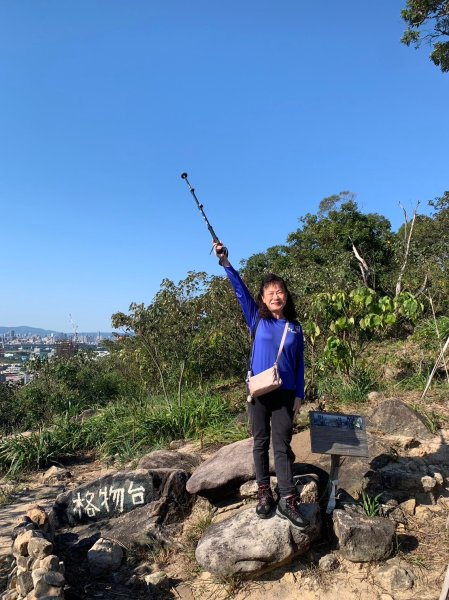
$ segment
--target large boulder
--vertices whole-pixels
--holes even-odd
[[[210,527],[205,533],[199,542],[195,553],[197,561],[205,570],[217,575],[226,576],[237,574],[255,575],[267,570],[275,568],[299,555],[307,552],[312,544],[320,535],[320,513],[318,504],[301,504],[301,509],[305,517],[310,521],[311,525],[305,532],[291,526],[288,521],[275,516],[268,519],[259,519],[253,508],[245,510]]]
[[[431,433],[426,425],[423,417],[408,405],[400,400],[396,399],[387,399],[379,404],[368,419],[368,426],[372,429],[378,429],[382,434],[405,436],[411,437],[420,441],[433,439],[435,436]]]
[[[395,524],[387,518],[379,517],[369,517],[355,510],[345,509],[347,510],[336,509],[332,514],[335,534],[338,540],[339,553],[345,558],[354,562],[368,562],[386,559],[393,553],[395,532]]]
[[[250,438],[224,446],[197,468],[187,483],[187,491],[193,494],[198,494],[212,500],[223,497],[239,488],[245,482],[255,478],[255,470],[252,452],[253,448],[253,440]],[[272,452],[270,449],[270,472],[274,474],[274,462]]]
[[[185,471],[169,469],[160,469],[148,470],[140,469],[127,471],[117,472],[84,484],[72,490],[59,495],[56,499],[54,509],[60,525],[67,523],[72,526],[77,524],[113,518],[169,496],[173,499],[174,504],[178,504],[178,495],[181,504],[185,504],[185,486],[189,475]]]
[[[158,499],[147,505],[137,508],[131,512],[99,524],[102,535],[119,543],[124,547],[128,549],[135,545],[147,547],[156,539],[162,545],[172,545],[171,533],[176,529],[175,525],[182,522],[190,514],[195,498],[186,491],[185,484],[184,471],[174,470],[167,479]]]

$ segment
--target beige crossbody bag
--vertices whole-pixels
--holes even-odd
[[[288,329],[289,323],[287,320],[284,330],[277,356],[273,366],[256,375],[251,375],[251,368],[254,348],[255,330],[254,332],[254,336],[248,373],[247,375],[248,403],[253,398],[266,394],[282,386],[282,380],[279,374],[278,367],[278,362],[282,352]],[[257,321],[256,328],[257,329],[258,322]]]

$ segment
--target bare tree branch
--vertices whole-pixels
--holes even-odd
[[[428,273],[426,273],[422,284],[416,293],[415,296],[418,297],[424,293],[427,287],[428,279]]]
[[[359,266],[364,284],[367,287],[369,287],[369,283],[370,269],[368,265],[358,251],[354,243],[351,238],[349,238],[351,242],[353,251],[354,254],[359,263]]]
[[[405,225],[404,229],[405,241],[406,245],[404,259],[398,278],[396,285],[395,296],[397,296],[401,293],[402,287],[402,281],[405,270],[407,265],[410,249],[410,245],[414,226],[416,219],[417,210],[419,206],[419,201],[418,201],[413,213],[413,217],[410,223],[410,227],[407,233],[408,224],[408,220],[407,213],[404,207],[400,204],[402,208],[404,213]]]

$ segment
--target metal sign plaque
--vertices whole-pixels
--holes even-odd
[[[368,456],[367,436],[366,432],[365,417],[358,415],[349,415],[337,413],[326,413],[314,411],[309,411],[311,448],[313,453],[331,454],[345,456],[364,457]]]

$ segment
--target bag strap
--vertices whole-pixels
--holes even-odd
[[[248,372],[252,370],[252,365],[254,349],[254,344],[256,332],[259,323],[261,318],[262,317],[258,316],[253,330],[251,334],[251,338],[252,342],[250,354],[248,358],[247,368]],[[289,322],[288,320],[285,325],[283,334],[278,352],[276,359],[275,364],[277,364],[281,355],[285,341],[288,330]]]
[[[282,352],[288,330],[289,322],[287,321],[285,325],[285,326],[279,349],[275,363],[277,364],[279,360],[280,356]]]

